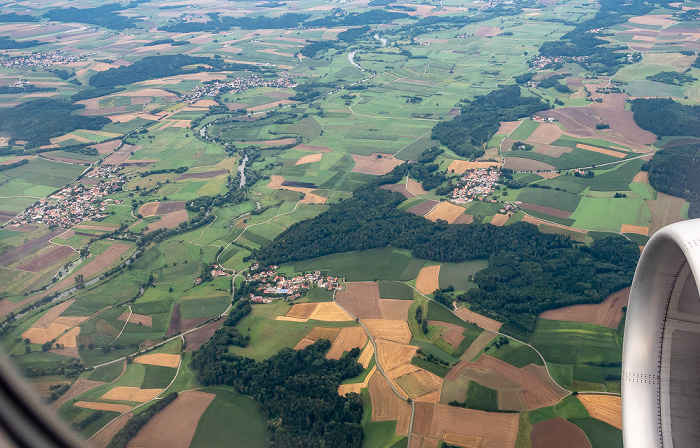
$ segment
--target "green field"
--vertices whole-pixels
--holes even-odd
[[[651,212],[642,198],[603,198],[583,197],[575,211],[570,215],[574,222],[573,226],[579,228],[593,230],[613,232],[620,232],[622,224],[626,224],[642,226],[648,226],[651,220]]]
[[[122,372],[124,366],[124,362],[116,362],[96,369],[89,375],[88,379],[95,381],[110,382],[116,379]]]
[[[425,262],[411,257],[408,251],[387,247],[385,248],[331,255],[294,263],[294,271],[299,272],[318,270],[326,271],[332,276],[345,277],[347,281],[390,280],[410,280],[416,277]]]
[[[465,404],[466,403],[467,408],[485,411],[498,411],[498,391],[481,385],[475,381],[470,381]]]
[[[475,260],[459,263],[442,263],[440,268],[439,277],[439,286],[442,288],[453,286],[456,291],[465,291],[476,287],[476,284],[470,281],[469,277],[482,270],[488,267],[488,260]]]
[[[620,448],[623,446],[622,431],[599,420],[591,418],[573,418],[569,420],[580,428],[581,428],[588,438],[593,448]]]
[[[387,299],[392,299],[413,300],[414,290],[409,286],[404,283],[399,282],[395,281],[379,281],[379,288],[380,298]]]
[[[532,120],[524,119],[518,126],[515,130],[508,135],[508,138],[521,141],[526,139],[536,130],[540,123]]]
[[[200,418],[190,446],[194,448],[202,448],[226,446],[235,440],[236,445],[245,448],[257,448],[268,444],[267,429],[267,422],[264,416],[259,410],[256,404],[251,398],[238,394],[231,389],[223,387],[217,388],[206,388],[201,391],[217,395],[209,405]]]

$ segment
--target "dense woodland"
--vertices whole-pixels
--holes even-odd
[[[26,148],[30,148],[50,144],[50,138],[60,136],[77,129],[98,130],[111,121],[107,118],[102,116],[83,116],[73,112],[85,107],[64,100],[46,99],[40,99],[22,103],[12,108],[0,111],[0,130],[9,131],[14,140],[27,140]]]
[[[121,30],[127,28],[135,28],[142,19],[132,18],[119,14],[119,11],[132,8],[138,5],[142,1],[134,1],[125,4],[117,3],[113,3],[91,8],[55,8],[48,11],[45,16],[48,20],[66,22],[84,23],[101,26],[112,29]]]
[[[656,190],[675,196],[684,198],[690,202],[690,207],[688,213],[689,218],[700,218],[700,161],[697,154],[700,150],[700,143],[669,147],[656,153],[650,162],[646,163],[642,168],[649,171],[649,181]]]
[[[198,380],[205,385],[233,385],[239,393],[250,396],[258,403],[268,420],[273,446],[317,448],[328,447],[340,448],[361,447],[364,433],[361,424],[363,408],[360,396],[353,393],[343,396],[338,396],[337,389],[343,380],[359,375],[363,369],[356,361],[361,352],[357,347],[339,360],[326,360],[325,355],[331,344],[325,338],[302,350],[284,349],[262,363],[228,353],[228,348],[237,331],[229,326],[224,326],[214,334],[211,340],[194,353],[190,366],[196,373]]]
[[[633,99],[631,109],[634,113],[634,120],[641,128],[649,131],[659,136],[689,136],[700,137],[700,127],[697,125],[700,120],[700,106],[689,106],[676,102],[671,99],[662,98],[644,99]]]
[[[521,96],[521,89],[515,85],[504,86],[483,96],[477,96],[473,101],[469,102],[461,108],[461,114],[449,121],[440,122],[432,129],[432,138],[437,140],[457,154],[464,157],[475,158],[482,156],[484,152],[483,145],[497,132],[501,121],[513,121],[549,108],[550,106],[537,97],[527,97]]]
[[[489,224],[450,225],[443,221],[433,222],[396,208],[405,199],[402,195],[377,188],[380,184],[399,182],[411,164],[402,164],[388,174],[356,190],[353,197],[337,204],[315,218],[297,223],[278,236],[271,244],[255,251],[252,256],[264,265],[284,263],[318,257],[323,255],[390,246],[412,250],[414,257],[441,262],[458,262],[477,259],[489,259],[491,267],[474,277],[479,288],[459,297],[481,313],[508,323],[522,331],[532,331],[536,315],[543,311],[572,304],[600,302],[610,293],[630,285],[639,254],[638,246],[623,238],[608,238],[595,243],[592,248],[574,246],[566,236],[540,233],[536,226],[522,222],[500,227]]]

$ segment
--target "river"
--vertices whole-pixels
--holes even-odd
[[[364,69],[358,64],[354,61],[354,57],[357,52],[357,50],[355,50],[348,54],[348,58],[349,62],[357,68],[362,71],[364,71]]]
[[[240,188],[244,187],[246,182],[245,171],[245,167],[246,163],[248,160],[248,156],[246,155],[241,161],[240,165],[238,166],[237,170],[241,177],[239,188]]]
[[[377,35],[376,33],[373,37],[376,39],[380,40],[382,43],[382,47],[385,47],[387,44],[387,39],[385,38],[379,37],[378,33]]]

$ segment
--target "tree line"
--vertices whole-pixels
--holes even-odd
[[[657,152],[649,162],[642,166],[642,170],[649,171],[649,183],[658,191],[675,196],[684,198],[691,203],[688,212],[688,218],[700,218],[700,161],[698,161],[698,153],[700,149],[700,142],[678,146],[673,146]]]

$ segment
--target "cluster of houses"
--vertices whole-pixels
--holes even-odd
[[[123,168],[120,166],[104,165],[92,170],[88,173],[83,176],[86,178],[94,178],[103,179],[119,177],[118,171],[119,171]]]
[[[555,63],[563,63],[578,62],[582,62],[588,58],[587,56],[578,56],[574,57],[562,56],[553,57],[539,54],[531,61],[530,66],[537,69],[543,69]]]
[[[272,80],[267,80],[258,76],[249,76],[247,77],[237,77],[231,80],[222,81],[218,80],[194,88],[193,93],[185,94],[180,97],[180,101],[186,102],[191,105],[206,96],[214,97],[223,91],[230,91],[236,93],[241,92],[250,88],[263,87],[273,87],[292,88],[297,86],[291,78],[287,76]]]
[[[41,223],[53,227],[70,228],[86,220],[100,220],[107,216],[104,212],[111,199],[104,199],[107,195],[120,190],[126,181],[124,176],[120,175],[98,183],[91,187],[87,187],[78,182],[62,189],[48,197],[40,200],[17,216],[9,223],[18,225],[34,223]]]
[[[548,123],[552,123],[558,120],[555,119],[550,117],[548,118],[537,115],[534,115],[530,117],[532,121],[535,121],[541,123],[547,122]]]
[[[272,266],[267,269],[262,270],[255,273],[246,275],[247,281],[255,281],[259,282],[259,287],[257,293],[250,293],[250,300],[255,303],[269,303],[273,300],[277,299],[288,300],[294,300],[300,297],[307,290],[314,286],[330,290],[342,290],[339,277],[325,276],[319,271],[289,278],[278,274],[276,270],[278,266]]]
[[[94,53],[88,53],[68,54],[62,50],[54,50],[46,53],[29,53],[25,55],[14,57],[9,57],[0,59],[0,66],[12,68],[21,67],[47,67],[59,63],[65,63],[83,60],[88,56],[96,54]]]
[[[500,178],[500,171],[496,168],[484,169],[467,170],[459,181],[457,187],[453,189],[451,194],[452,202],[459,204],[471,202],[474,200],[482,200],[493,192]]]

